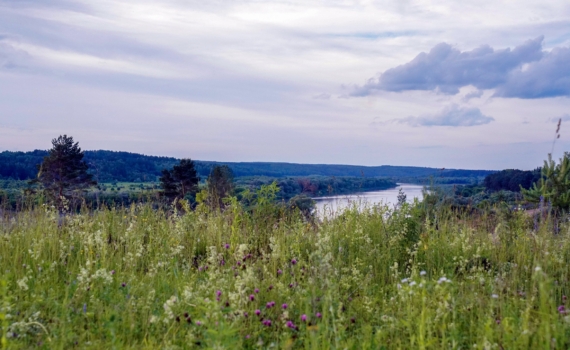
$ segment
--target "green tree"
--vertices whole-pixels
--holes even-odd
[[[525,199],[531,202],[540,202],[541,198],[545,201],[551,203],[554,208],[566,210],[570,209],[570,153],[566,152],[557,164],[552,158],[551,154],[548,155],[548,160],[545,160],[544,165],[541,172],[542,174],[541,178],[528,190],[522,189],[521,190]]]
[[[182,159],[179,164],[174,166],[172,170],[168,170],[166,169],[162,170],[162,177],[160,177],[160,181],[164,196],[170,199],[176,198],[181,199],[185,198],[187,195],[196,193],[198,188],[199,178],[196,171],[194,162],[190,159]]]
[[[75,200],[90,187],[97,184],[92,175],[87,172],[89,166],[83,159],[84,153],[71,136],[64,135],[52,140],[52,149],[50,149],[48,155],[43,158],[43,162],[38,167],[38,171],[37,178],[31,182],[41,184],[43,192],[47,198],[57,203],[58,208],[62,208],[65,200]]]
[[[234,189],[234,176],[232,170],[226,165],[219,166],[215,165],[212,169],[207,181],[208,201],[213,208],[223,209],[224,207],[223,199],[231,195]]]

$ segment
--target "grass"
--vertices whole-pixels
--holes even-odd
[[[170,349],[203,348],[403,349],[565,349],[570,347],[570,314],[566,315],[566,297],[569,293],[570,226],[561,223],[556,234],[547,219],[537,225],[523,213],[466,215],[414,205],[395,210],[380,206],[359,211],[354,208],[324,222],[308,223],[300,216],[286,215],[278,210],[247,214],[235,201],[224,213],[212,212],[202,207],[183,215],[152,209],[150,205],[134,205],[126,209],[105,209],[62,217],[47,206],[4,217],[0,223],[0,335],[3,347],[61,349],[83,348]]]

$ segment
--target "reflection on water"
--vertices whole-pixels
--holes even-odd
[[[377,204],[385,204],[391,207],[397,203],[398,192],[401,188],[407,197],[407,202],[413,202],[414,198],[422,199],[422,194],[423,186],[411,184],[399,184],[396,188],[379,191],[363,192],[349,195],[331,196],[314,198],[318,215],[323,216],[326,212],[327,216],[331,214],[333,215],[337,214],[347,207],[355,204],[359,207],[370,206]]]

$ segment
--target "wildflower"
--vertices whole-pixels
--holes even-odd
[[[274,289],[273,288],[273,285],[271,285],[267,288],[270,290]]]
[[[237,261],[237,265],[240,266],[241,266],[241,262],[239,261]]]
[[[261,313],[262,312],[258,309],[257,310],[256,308],[255,313],[258,317]]]
[[[227,243],[224,245],[225,249],[229,249],[230,247],[231,246]]]
[[[190,317],[186,317],[186,322],[189,324],[191,324],[191,318]]]
[[[124,287],[122,288],[126,287],[126,283],[122,282],[124,283],[121,283],[121,287]]]
[[[227,307],[231,306],[230,305],[229,301],[226,301],[225,306]]]
[[[322,314],[319,312],[317,312],[316,315],[316,317],[320,319],[321,317],[322,319]]]
[[[216,292],[216,296],[219,297],[220,297],[222,293],[221,290],[217,290]]]
[[[259,289],[257,288],[255,288],[254,292],[257,293],[259,293]]]
[[[112,270],[111,273],[111,275],[114,275],[115,274],[115,270]]]
[[[248,313],[246,312],[244,312],[244,317],[248,318],[246,317],[248,317]]]
[[[293,288],[293,284],[291,282],[289,285],[289,288]]]
[[[405,278],[401,280],[401,283],[407,283],[409,279],[407,278]]]
[[[416,285],[416,282],[415,281],[411,281],[409,284],[410,287],[412,287]]]
[[[498,299],[499,296],[496,294],[492,294],[491,297],[495,299]]]
[[[220,265],[223,266],[225,265],[225,260],[222,259],[220,262]]]
[[[87,307],[85,303],[83,305],[83,312],[86,313],[87,309]]]
[[[563,303],[566,302],[567,298],[567,296],[565,295],[563,295],[562,298]]]
[[[306,314],[302,314],[304,315],[301,315],[301,320],[304,322],[306,322],[307,318]]]
[[[292,329],[296,329],[296,327],[292,321],[287,321],[286,325],[287,327]]]
[[[249,333],[248,335],[245,336],[245,339],[249,339],[250,337]]]
[[[287,309],[288,305],[285,303],[283,304],[282,305],[282,309]]]
[[[277,274],[280,275],[283,273],[281,269],[278,269]]]
[[[428,273],[424,270],[420,271],[420,276],[424,276]]]
[[[355,317],[352,317],[351,319],[351,323],[355,324],[354,323],[356,322]]]
[[[292,266],[293,265],[296,265],[297,263],[297,261],[294,257],[291,261]]]
[[[501,321],[500,319],[496,319],[496,324],[499,325],[500,325]]]
[[[252,293],[249,297],[250,301],[254,301],[255,299],[255,297]]]
[[[538,272],[542,270],[540,266],[536,266],[538,267],[535,267],[535,271]]]
[[[202,325],[202,322],[198,321],[197,321],[194,323],[198,326]]]
[[[560,305],[557,309],[560,314],[566,314],[566,310],[564,305]]]
[[[180,317],[178,316],[176,316],[176,320],[175,318],[176,322],[180,323],[178,322],[180,322]]]

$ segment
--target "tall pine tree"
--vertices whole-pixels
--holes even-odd
[[[81,149],[71,136],[64,135],[52,140],[52,148],[39,166],[37,178],[34,182],[41,184],[44,194],[61,208],[65,199],[70,200],[79,198],[82,193],[88,188],[97,184],[92,175],[87,172],[88,168],[88,164],[83,160],[84,154]]]

